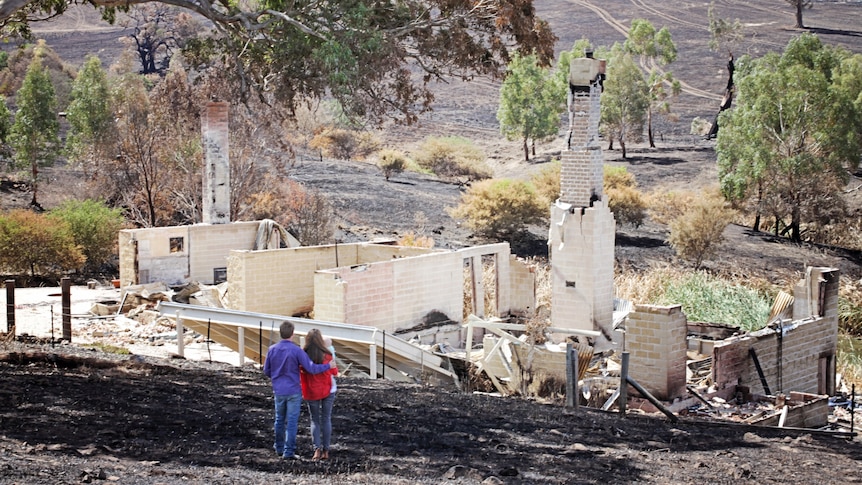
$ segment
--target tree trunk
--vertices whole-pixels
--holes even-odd
[[[622,158],[625,159],[627,158],[626,148],[625,141],[621,138],[620,137],[619,142],[622,153]]]
[[[614,150],[614,140],[615,139],[611,138],[609,140],[608,150]]]
[[[803,12],[802,14],[804,4],[804,0],[796,0],[796,23],[795,28],[804,28],[803,21]]]
[[[532,139],[531,142],[531,148],[532,156],[534,157],[536,156],[535,143],[535,139]]]
[[[649,148],[656,148],[654,141],[652,122],[652,111],[649,107],[647,113],[648,134]]]
[[[759,228],[761,220],[761,215],[759,211],[757,211],[755,216],[755,220],[752,229],[755,231],[759,231]]]
[[[525,161],[529,161],[529,155],[530,157],[528,142],[527,138],[525,137],[523,141],[523,147],[525,155]]]
[[[31,205],[35,208],[40,206],[37,201],[38,183],[38,163],[34,161],[31,165],[32,181],[32,196]]]
[[[800,231],[801,221],[800,223],[801,217],[800,210],[797,206],[792,209],[791,232],[791,240],[797,243],[801,242],[801,235]]]

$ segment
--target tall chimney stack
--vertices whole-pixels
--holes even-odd
[[[230,176],[229,153],[229,102],[208,102],[202,120],[202,132],[205,155],[203,191],[203,207],[202,222],[212,224],[224,224],[230,222]]]

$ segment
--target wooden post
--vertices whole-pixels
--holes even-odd
[[[15,291],[15,280],[6,280],[5,283],[6,292],[7,326],[7,333],[14,335],[15,331],[15,299],[14,295]]]
[[[573,347],[571,343],[566,343],[566,402],[565,406],[568,408],[573,408],[576,401],[574,394],[577,387],[577,370],[573,372],[572,359],[572,355]]]
[[[61,296],[62,318],[62,338],[68,342],[72,342],[71,311],[70,284],[70,277],[63,277],[61,280]]]
[[[627,403],[627,388],[628,376],[629,356],[629,352],[623,352],[621,359],[621,371],[619,393],[619,398],[618,396],[619,404],[620,414],[625,416]]]

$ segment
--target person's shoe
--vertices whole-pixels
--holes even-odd
[[[298,461],[302,459],[299,455],[293,454],[287,455],[289,454],[285,454],[284,456],[283,454],[283,458],[287,460],[294,460]]]
[[[324,452],[320,449],[315,449],[314,454],[312,458],[313,461],[317,461],[322,459]]]

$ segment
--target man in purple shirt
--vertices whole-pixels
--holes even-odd
[[[265,375],[271,379],[274,394],[275,408],[275,420],[274,424],[275,438],[275,443],[274,447],[277,454],[287,459],[301,459],[296,453],[296,439],[302,399],[300,380],[300,366],[313,375],[330,369],[332,363],[322,364],[314,364],[304,350],[290,340],[294,332],[294,324],[285,320],[280,326],[281,341],[269,347],[263,369]]]

